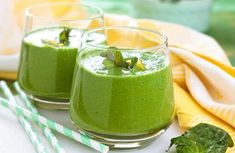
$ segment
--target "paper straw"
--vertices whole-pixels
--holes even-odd
[[[12,103],[5,99],[1,97],[0,98],[0,104],[6,108],[10,109],[10,110],[22,115],[24,115],[27,119],[31,119],[33,121],[37,123],[41,123],[41,124],[50,128],[66,136],[75,140],[92,148],[102,153],[106,153],[109,151],[109,147],[97,141],[92,139],[87,136],[81,134],[67,128],[61,125],[38,114],[31,112],[16,104]]]
[[[61,146],[58,140],[51,130],[47,127],[41,124],[39,124],[39,126],[41,129],[43,133],[46,137],[50,143],[57,153],[65,153],[65,151]],[[15,83],[13,85],[16,91],[19,95],[21,99],[22,99],[26,106],[30,111],[34,113],[39,114],[38,110],[37,109],[29,100],[27,96],[22,90],[19,86],[17,82],[13,82]]]
[[[22,115],[22,114],[16,112],[15,114],[16,114],[19,121],[21,125],[29,137],[34,147],[38,153],[47,153],[46,149],[45,148],[38,137],[36,133],[33,129],[29,121],[23,116]],[[6,82],[2,81],[0,81],[0,87],[3,91],[4,94],[11,102],[12,103],[16,104],[15,98],[14,97],[7,85]]]

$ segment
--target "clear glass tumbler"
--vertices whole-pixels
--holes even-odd
[[[103,11],[95,6],[85,5],[77,3],[48,3],[32,6],[26,10],[25,34],[22,43],[20,63],[18,74],[18,80],[20,85],[30,98],[34,100],[38,106],[54,109],[68,109],[73,72],[77,53],[77,49],[80,43],[80,38],[82,33],[87,30],[104,26],[103,17]]]
[[[172,121],[174,109],[174,105],[172,77],[167,45],[167,38],[163,35],[157,32],[145,29],[126,27],[105,27],[86,32],[82,36],[82,43],[76,60],[71,99],[70,104],[70,114],[73,124],[77,127],[79,131],[84,132],[88,135],[108,145],[113,149],[134,149],[144,147],[148,145],[156,139],[159,135],[165,131]],[[103,41],[96,39],[101,37]]]

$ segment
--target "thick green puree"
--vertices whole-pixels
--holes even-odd
[[[21,62],[19,70],[18,79],[21,86],[25,91],[33,95],[43,97],[51,98],[68,99],[70,95],[71,84],[72,80],[77,49],[81,33],[78,29],[71,29],[69,36],[69,43],[63,44],[57,44],[59,37],[60,33],[64,30],[64,27],[54,27],[52,28],[46,28],[31,32],[32,33],[27,34],[23,40],[22,45]]]
[[[145,134],[151,132],[155,132],[166,127],[170,124],[172,117],[174,108],[171,70],[169,66],[169,61],[166,55],[159,53],[159,54],[135,52],[121,51],[124,58],[138,57],[145,66],[145,70],[135,67],[131,69],[125,69],[115,66],[108,66],[104,62],[105,58],[99,55],[101,51],[92,51],[87,50],[80,53],[75,69],[76,74],[74,78],[71,101],[71,117],[75,125],[79,128],[101,134],[121,136]]]

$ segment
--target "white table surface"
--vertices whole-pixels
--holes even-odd
[[[11,112],[4,108],[0,106],[0,153],[36,153],[36,152],[26,134],[22,128],[19,124],[16,118]],[[128,151],[128,153],[165,153],[170,143],[171,138],[179,135],[183,132],[178,126],[175,120],[173,123],[163,135],[152,144],[146,148],[136,151]],[[67,152],[68,153],[97,153],[94,150],[82,145],[75,141],[69,139],[59,134],[56,134],[59,140]],[[69,116],[67,111],[50,111],[41,109],[40,111],[42,115],[75,130],[70,121]],[[41,131],[35,125],[35,130],[36,130],[43,143],[48,150],[48,153],[55,153],[51,147],[47,141],[41,133]],[[110,153],[119,153],[119,151],[110,151]],[[123,150],[121,153],[125,153]]]

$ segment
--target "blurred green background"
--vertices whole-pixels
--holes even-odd
[[[215,38],[220,44],[224,49],[229,57],[231,62],[235,67],[235,0],[214,0],[211,14],[211,18],[209,30],[205,33]],[[85,0],[85,2],[92,3],[102,8],[105,12],[109,13],[126,14],[132,16],[130,15],[134,15],[131,12],[132,7],[130,1],[131,0]]]
[[[215,38],[221,45],[225,50],[231,61],[234,66],[235,66],[235,0],[215,0],[212,11],[212,15],[210,27],[207,33],[209,35]]]

